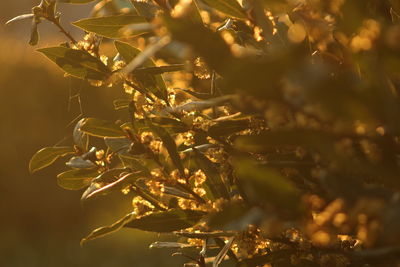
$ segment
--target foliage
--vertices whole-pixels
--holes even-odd
[[[34,155],[29,165],[32,173],[42,169],[63,156],[74,154],[66,163],[70,169],[57,175],[59,185],[72,191],[86,188],[81,201],[87,201],[113,193],[131,195],[133,211],[112,225],[94,230],[83,242],[111,233],[125,227],[157,232],[168,232],[180,237],[178,243],[160,242],[153,244],[153,248],[174,248],[189,261],[188,265],[205,266],[211,262],[214,267],[226,260],[237,266],[390,266],[399,265],[400,245],[400,231],[397,225],[400,215],[399,181],[400,125],[399,121],[400,3],[392,0],[353,0],[304,1],[266,0],[96,1],[91,17],[71,23],[87,32],[82,41],[77,41],[61,24],[56,1],[43,0],[31,13],[13,18],[9,23],[23,19],[33,19],[30,44],[35,45],[39,42],[38,25],[45,20],[54,24],[69,41],[57,47],[42,48],[38,50],[71,76],[97,86],[106,86],[126,92],[126,99],[115,99],[113,103],[121,119],[115,122],[96,118],[84,118],[77,123],[72,135],[74,144],[44,148]],[[101,48],[114,40],[115,56],[112,60],[101,53]],[[73,4],[86,3],[95,1],[59,1]]]

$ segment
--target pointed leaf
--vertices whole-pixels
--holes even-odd
[[[201,153],[195,149],[193,149],[195,156],[195,160],[198,166],[205,174],[207,178],[205,183],[206,191],[212,194],[208,196],[213,199],[224,198],[229,198],[229,194],[225,185],[220,175],[220,173],[213,162],[212,162],[205,156]]]
[[[184,169],[183,164],[178,152],[176,144],[174,140],[164,128],[156,126],[150,121],[152,120],[147,119],[147,123],[152,131],[161,138],[163,144],[166,148],[175,166],[179,171],[182,176],[184,175]]]
[[[85,51],[72,49],[66,47],[60,46],[58,47],[51,47],[39,49],[37,51],[42,53],[51,60],[55,63],[67,73],[73,76],[78,78],[85,79],[102,80],[108,77],[111,73],[108,67],[101,61],[97,58],[91,55]]]
[[[112,225],[98,228],[93,231],[86,237],[81,240],[81,246],[86,242],[92,240],[102,237],[117,231],[120,230],[123,226],[134,218],[134,213],[129,213],[131,214],[128,214],[124,217],[113,224]]]
[[[175,65],[153,67],[137,68],[131,73],[137,75],[142,74],[146,74],[155,75],[164,73],[168,72],[172,72],[184,70],[185,68],[184,64],[173,64]]]
[[[143,172],[138,172],[136,173],[129,173],[123,176],[114,182],[109,183],[103,186],[101,186],[99,182],[95,182],[95,184],[92,184],[85,192],[81,200],[87,200],[91,198],[97,197],[97,196],[109,194],[109,193],[118,191],[119,192],[124,188],[127,186],[134,184],[134,182],[138,179],[145,176]]]
[[[34,18],[34,14],[23,14],[25,15],[20,15],[11,19],[5,23],[7,25],[16,21],[28,19],[30,19]]]
[[[101,36],[113,39],[117,39],[121,38],[126,37],[123,32],[122,29],[127,26],[133,24],[143,23],[147,23],[147,21],[144,17],[132,15],[125,14],[123,15],[117,15],[113,16],[99,17],[84,19],[74,22],[72,24],[86,31],[95,33]],[[148,31],[138,31],[130,33],[130,36],[139,35]]]
[[[246,19],[246,15],[243,9],[239,3],[235,0],[202,0],[203,2],[221,12],[226,14],[226,15],[237,18]]]
[[[163,77],[160,75],[156,75],[152,76],[148,75],[138,75],[138,77],[134,77],[138,80],[143,83],[147,89],[155,95],[165,100],[167,95],[167,89]],[[142,53],[142,51],[126,43],[117,41],[116,40],[115,45],[116,49],[127,64],[131,62],[137,56]],[[154,61],[149,58],[143,63],[143,67],[157,67]]]
[[[80,130],[81,127],[85,119],[81,119],[75,126],[74,130],[73,131],[73,140],[75,144],[76,145],[85,152],[88,150],[89,138],[89,136],[85,133]]]
[[[40,150],[34,154],[29,163],[29,170],[32,174],[33,173],[50,165],[56,161],[59,158],[66,155],[74,153],[74,151],[72,147],[47,147]]]
[[[159,232],[170,232],[188,228],[196,224],[206,213],[201,211],[188,210],[176,209],[171,209],[171,210],[159,212],[155,212],[133,220],[126,224],[125,227],[134,228],[146,231]]]
[[[79,190],[89,185],[93,179],[97,176],[98,176],[98,172],[95,170],[71,170],[58,174],[57,177],[57,181],[59,186],[65,189],[70,190]]]
[[[58,0],[58,2],[64,3],[79,4],[84,4],[95,1],[96,0]]]
[[[122,129],[117,125],[114,123],[107,121],[99,119],[93,118],[85,118],[80,128],[81,130],[82,131],[90,135],[98,137],[125,137],[126,135]]]
[[[237,176],[244,191],[250,200],[256,202],[263,202],[272,204],[281,209],[288,210],[294,213],[295,212],[300,210],[300,204],[299,193],[292,183],[284,176],[275,170],[267,167],[255,164],[251,160],[239,159],[234,164]]]

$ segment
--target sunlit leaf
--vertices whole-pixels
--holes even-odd
[[[244,19],[246,18],[246,15],[243,9],[237,1],[238,0],[201,0],[204,2],[208,5],[225,14],[232,17]]]
[[[70,190],[79,190],[89,185],[93,179],[97,176],[98,176],[98,172],[95,170],[71,170],[58,174],[57,177],[57,181],[59,186],[65,189]]]
[[[130,185],[134,184],[135,181],[139,178],[144,177],[144,173],[142,172],[138,172],[136,173],[128,173],[117,179],[116,181],[102,185],[103,183],[99,182],[98,180],[93,183],[92,184],[84,193],[81,200],[85,201],[86,200],[102,195],[104,195],[108,194],[112,192],[121,192],[121,190]]]
[[[82,131],[90,135],[98,137],[125,137],[126,135],[124,132],[119,126],[114,123],[107,121],[99,119],[93,118],[86,118],[82,123],[81,128],[80,126],[81,131]]]
[[[73,148],[71,147],[47,147],[40,150],[34,154],[29,163],[29,170],[32,174],[33,173],[50,165],[56,161],[59,158],[66,155],[71,154],[74,152]]]
[[[229,194],[220,174],[220,172],[212,162],[208,158],[194,148],[195,160],[197,165],[206,175],[207,179],[205,183],[206,189],[212,195],[208,195],[213,199],[217,199],[222,197],[225,198],[229,198]]]
[[[110,16],[104,17],[100,17],[84,19],[74,22],[72,24],[86,31],[95,33],[101,36],[114,39],[118,39],[124,37],[126,37],[122,29],[127,26],[133,24],[143,23],[147,23],[147,21],[144,17],[132,15],[125,14],[123,15]],[[130,36],[142,34],[147,31],[139,31],[137,32],[131,32]]]
[[[155,212],[136,219],[131,220],[129,223],[125,224],[125,227],[138,229],[147,231],[158,232],[170,232],[188,228],[196,224],[206,213],[201,211],[188,210],[176,209],[171,209],[171,210],[159,212]]]
[[[124,217],[113,224],[112,225],[98,228],[93,231],[86,237],[81,240],[81,247],[85,242],[96,239],[115,232],[121,229],[123,226],[134,218],[134,213],[129,213],[131,214],[128,214]]]
[[[111,73],[108,67],[99,59],[82,50],[78,50],[60,46],[58,47],[49,47],[36,50],[42,53],[51,60],[55,63],[67,73],[73,76],[78,78],[85,79],[102,80],[108,77]]]
[[[132,74],[137,75],[143,74],[156,75],[165,73],[170,72],[180,71],[185,69],[185,68],[184,64],[173,64],[175,65],[163,66],[154,67],[136,68],[132,73]]]
[[[73,140],[75,144],[76,145],[84,152],[86,152],[88,148],[89,140],[89,139],[88,135],[80,130],[81,127],[85,119],[81,119],[75,126],[73,132]]]
[[[171,242],[162,242],[158,241],[153,243],[149,246],[150,249],[157,248],[165,248],[176,249],[189,248],[198,247],[195,245],[185,243]]]
[[[64,3],[79,4],[83,4],[95,1],[97,0],[58,0],[58,2]]]
[[[208,130],[208,134],[212,136],[227,136],[244,130],[249,128],[250,123],[249,119],[244,119],[230,120],[218,122],[210,127]]]
[[[90,160],[88,159],[84,159],[83,157],[79,156],[74,156],[76,157],[72,157],[66,164],[68,166],[75,169],[92,169],[98,166]]]
[[[256,203],[259,202],[263,202],[273,204],[279,208],[293,212],[298,212],[300,209],[299,192],[291,182],[277,171],[273,169],[257,164],[245,159],[238,159],[235,163],[235,169],[239,180],[248,198]]]
[[[11,19],[5,23],[7,25],[16,21],[18,21],[28,19],[32,19],[34,16],[34,14],[23,14],[25,15],[20,15]]]
[[[179,171],[181,175],[184,175],[184,169],[183,164],[178,152],[176,144],[174,140],[164,128],[156,126],[148,119],[147,118],[147,123],[152,131],[157,135],[160,137],[163,142],[163,144],[166,148],[171,158],[171,159],[175,166]]]
[[[160,75],[153,75],[155,76],[147,75],[141,75],[135,78],[142,82],[145,87],[146,88],[155,95],[165,100],[167,93],[167,89],[163,77]],[[142,52],[142,51],[128,44],[123,42],[115,41],[115,46],[117,50],[126,63],[130,62]],[[143,63],[143,67],[151,67],[149,68],[157,67],[155,63],[152,59],[148,59]]]

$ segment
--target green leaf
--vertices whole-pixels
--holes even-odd
[[[33,173],[50,165],[56,161],[59,158],[66,155],[74,153],[74,151],[72,147],[47,147],[40,150],[34,154],[29,163],[29,170],[32,174]]]
[[[209,136],[228,136],[235,133],[248,129],[250,125],[250,121],[246,118],[247,119],[230,120],[218,122],[215,124],[209,127],[208,132]]]
[[[125,227],[134,228],[146,231],[159,232],[170,232],[185,229],[191,227],[197,223],[206,213],[201,211],[188,210],[176,209],[171,209],[171,210],[159,212],[155,212],[136,219],[131,220],[129,223],[125,224]]]
[[[272,204],[282,210],[290,211],[293,213],[300,211],[300,206],[299,192],[290,181],[276,170],[257,164],[249,160],[243,159],[237,159],[234,165],[238,179],[248,199],[256,203],[260,202]]]
[[[58,2],[64,3],[79,4],[84,4],[89,3],[94,1],[96,0],[58,0]]]
[[[203,2],[221,12],[229,16],[237,18],[246,19],[246,15],[243,9],[239,3],[235,0],[202,0]]]
[[[57,181],[59,186],[65,189],[70,190],[79,190],[89,185],[93,179],[97,176],[98,176],[98,172],[95,170],[88,170],[81,169],[77,170],[72,170],[61,173],[57,175]]]
[[[138,172],[136,173],[130,173],[126,174],[119,178],[115,181],[107,184],[101,187],[101,183],[97,182],[96,182],[89,187],[85,192],[81,200],[87,200],[101,195],[105,195],[110,193],[113,192],[121,192],[121,190],[130,185],[134,184],[134,182],[138,179],[145,176],[143,172]]]
[[[9,20],[4,24],[7,25],[16,21],[18,21],[28,19],[32,19],[34,18],[34,14],[22,14],[24,15],[20,15],[13,18]]]
[[[116,110],[120,110],[128,108],[130,103],[131,103],[131,100],[125,99],[117,99],[113,101],[114,109]]]
[[[173,64],[175,65],[164,66],[152,67],[138,68],[133,71],[132,74],[136,75],[145,74],[154,75],[161,74],[169,72],[174,72],[184,70],[185,68],[184,64]]]
[[[98,228],[93,231],[86,237],[81,240],[81,247],[85,242],[89,241],[102,237],[115,232],[121,229],[123,226],[134,218],[134,213],[129,213],[131,214],[128,214],[124,217],[113,224],[112,225]]]
[[[157,126],[152,123],[150,119],[146,119],[147,123],[152,131],[158,136],[160,137],[170,156],[175,166],[179,171],[182,176],[184,175],[184,169],[183,164],[178,152],[176,144],[174,140],[164,128],[160,127]]]
[[[86,118],[82,123],[81,128],[80,126],[81,131],[82,131],[90,135],[98,137],[125,137],[126,135],[122,129],[117,125],[114,123],[107,121],[99,119],[93,118]]]
[[[212,199],[225,198],[229,198],[229,194],[220,174],[220,171],[216,167],[214,163],[210,161],[207,157],[195,149],[193,149],[195,156],[195,160],[197,165],[205,174],[207,178],[205,184],[206,187],[205,190],[208,191],[208,196]]]
[[[101,17],[92,18],[84,19],[74,22],[72,24],[86,31],[95,33],[101,36],[113,39],[117,39],[127,37],[122,30],[125,27],[132,24],[147,23],[147,21],[144,17],[140,16],[124,14],[125,15],[120,15]],[[135,31],[129,34],[131,36],[142,34],[148,31]]]
[[[167,100],[167,88],[164,81],[163,77],[160,75],[153,75],[155,76],[147,75],[136,75],[136,79],[143,84],[143,86],[155,95],[160,98]],[[115,41],[115,46],[117,50],[126,63],[131,62],[135,57],[139,55],[142,51],[128,44],[123,42]],[[154,61],[150,59],[148,59],[143,63],[143,67],[157,67]]]
[[[89,140],[89,136],[85,133],[80,130],[80,128],[82,125],[85,119],[81,119],[75,126],[73,132],[73,140],[75,144],[76,145],[84,152],[86,152],[88,150]]]
[[[110,149],[112,151],[121,155],[128,156],[130,156],[129,150],[132,143],[128,138],[125,138],[105,137],[104,140],[106,144]]]
[[[111,73],[108,67],[101,61],[97,58],[91,55],[85,51],[73,49],[61,46],[57,47],[51,47],[39,49],[37,51],[42,53],[61,68],[67,73],[73,76],[78,78],[85,79],[102,80],[108,77]]]

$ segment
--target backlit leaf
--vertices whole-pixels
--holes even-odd
[[[158,232],[170,232],[188,228],[196,224],[206,213],[201,211],[188,210],[176,209],[171,209],[171,210],[159,212],[155,212],[136,219],[131,220],[129,223],[125,224],[125,227],[134,228],[147,231]]]
[[[246,18],[246,15],[243,9],[240,5],[236,0],[201,0],[204,2],[208,5],[223,13],[224,13],[229,16],[244,19]]]
[[[80,130],[90,135],[100,137],[123,137],[127,135],[124,132],[119,126],[114,123],[107,121],[99,119],[93,118],[86,118],[82,123]]]
[[[204,155],[195,149],[194,148],[195,160],[197,165],[205,174],[207,178],[205,185],[207,186],[206,191],[210,191],[212,199],[217,199],[222,197],[227,199],[229,196],[227,189],[223,181],[219,171],[216,167],[214,163],[213,163]]]
[[[127,26],[132,24],[147,23],[147,21],[144,17],[140,16],[130,15],[125,14],[123,15],[110,16],[104,17],[100,17],[84,19],[74,22],[72,24],[86,31],[95,33],[101,36],[114,39],[118,39],[124,37],[126,37],[122,29]],[[133,32],[128,35],[132,36],[142,34],[147,31],[139,31],[137,32]]]
[[[49,47],[36,50],[42,53],[51,60],[55,63],[67,73],[75,77],[83,79],[103,80],[109,76],[111,72],[107,66],[99,59],[91,55],[85,51],[73,49],[61,46],[57,47]]]
[[[50,165],[56,161],[59,158],[66,155],[71,154],[74,152],[73,148],[71,147],[47,147],[40,150],[34,154],[29,163],[29,170],[32,174],[33,173]]]
[[[142,82],[146,89],[147,89],[155,95],[165,100],[167,93],[167,89],[164,80],[162,76],[158,74],[153,76],[147,75],[137,75],[136,79],[140,82]],[[140,54],[142,51],[128,44],[123,42],[115,41],[115,46],[117,50],[121,56],[127,64]],[[155,63],[152,59],[148,59],[143,63],[143,67],[152,68],[157,67]]]
[[[148,119],[147,118],[147,123],[152,131],[157,135],[160,137],[163,142],[163,144],[166,148],[171,158],[171,159],[175,166],[179,171],[181,175],[184,175],[184,169],[183,164],[178,152],[176,144],[174,140],[164,128],[156,126]]]
[[[98,172],[95,170],[82,170],[78,169],[80,170],[72,170],[61,173],[57,175],[57,181],[59,186],[65,189],[70,190],[79,190],[89,185],[93,179],[97,176],[98,176]]]
[[[129,213],[124,217],[113,224],[112,225],[98,228],[93,231],[86,237],[81,240],[81,247],[85,242],[99,238],[117,231],[120,230],[123,226],[134,218],[134,213]]]

